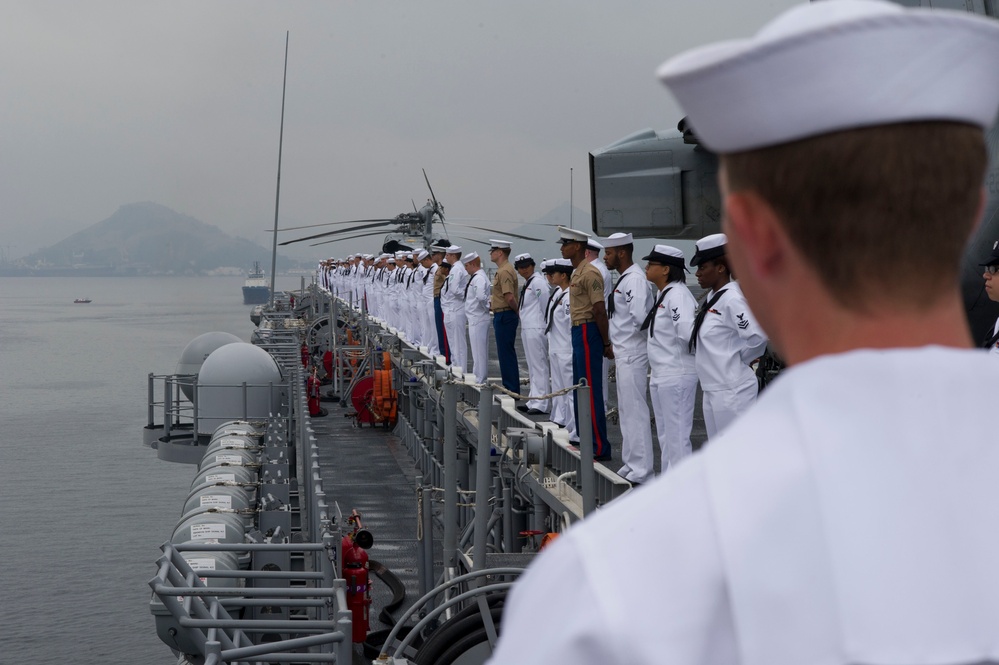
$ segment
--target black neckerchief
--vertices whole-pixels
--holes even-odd
[[[649,329],[649,337],[654,337],[654,324],[657,310],[663,301],[665,296],[673,287],[669,286],[663,290],[659,297],[655,302],[652,308],[648,313],[640,328],[642,330]]]
[[[475,274],[471,275],[467,284],[464,290],[463,298],[467,300],[467,294],[472,282],[473,278],[482,270],[478,270]]]
[[[520,296],[519,309],[523,310],[522,309],[524,304],[525,294],[531,282],[537,274],[533,273],[522,288],[520,292]]]
[[[982,348],[989,349],[999,341],[999,332],[992,335],[983,343]]]
[[[556,288],[551,291],[549,298],[546,304],[545,310],[544,319],[546,323],[548,323],[551,306],[552,301],[557,294],[561,293],[561,288]]]
[[[428,267],[425,274],[423,278],[423,284],[426,284],[430,275],[432,274],[430,269]]]
[[[617,289],[624,277],[626,273],[622,273],[612,289],[607,307],[608,319],[613,318],[615,311],[615,299],[614,294],[616,293]]]
[[[725,292],[726,288],[723,288],[715,293],[714,296],[699,309],[696,316],[693,330],[690,341],[688,345],[688,351],[692,353],[696,349],[698,334],[707,313],[711,308]]]
[[[553,325],[554,317],[554,309],[557,308],[567,291],[563,291],[559,288],[559,298],[552,305],[550,309],[546,309],[546,318],[548,319],[545,331],[545,335],[549,333]]]

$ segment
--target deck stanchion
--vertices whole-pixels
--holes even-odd
[[[578,417],[580,441],[581,477],[583,501],[583,513],[584,517],[596,509],[596,495],[593,454],[593,436],[591,415],[590,386],[584,385],[578,389]]]
[[[458,520],[457,497],[457,421],[456,386],[452,381],[448,381],[443,385],[444,419],[444,448],[443,453],[444,475],[444,508],[443,563],[445,570],[454,570],[455,560],[457,541],[457,524]]]
[[[491,415],[493,394],[492,388],[485,384],[480,390],[480,396],[478,408],[478,440],[476,448],[476,476],[473,551],[473,570],[478,571],[484,569],[488,538],[488,524],[490,513],[489,507],[491,490],[490,479],[492,419]]]

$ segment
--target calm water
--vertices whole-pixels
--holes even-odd
[[[71,281],[54,278],[0,278],[0,599],[0,663],[175,663],[169,649],[158,640],[147,605],[150,594],[147,582],[154,574],[159,545],[169,537],[196,469],[161,461],[141,444],[146,415],[147,373],[171,373],[187,343],[199,334],[215,330],[229,332],[247,341],[253,326],[241,297],[242,278],[90,278]],[[278,289],[298,288],[300,279],[292,276],[278,280]],[[77,297],[93,298],[92,304],[73,305]]]

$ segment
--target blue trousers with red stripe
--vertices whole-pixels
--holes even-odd
[[[435,326],[441,354],[445,357],[446,363],[451,364],[450,350],[447,341],[446,332],[444,326],[444,319],[440,296],[434,297],[434,316]]]
[[[608,458],[612,455],[608,438],[603,398],[603,374],[602,370],[604,341],[595,322],[590,322],[571,327],[573,358],[573,382],[577,383],[584,377],[590,389],[591,428],[593,433],[593,454],[595,458]],[[574,415],[579,432],[578,390],[573,392]]]

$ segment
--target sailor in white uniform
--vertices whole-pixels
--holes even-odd
[[[549,300],[546,305],[545,332],[548,340],[549,363],[551,371],[551,387],[553,392],[564,390],[573,384],[573,357],[569,295],[569,285],[573,269],[571,261],[567,259],[554,259],[547,262],[543,270],[550,280],[552,288]],[[572,393],[568,393],[552,398],[551,421],[566,429],[571,443],[579,444],[579,437],[576,429]]]
[[[467,354],[468,350],[466,334],[466,317],[464,307],[464,292],[469,276],[460,258],[462,249],[460,246],[452,245],[446,249],[445,261],[452,266],[450,273],[445,280],[441,290],[441,303],[444,314],[444,324],[451,355],[451,366],[457,368],[463,373],[467,371]]]
[[[999,301],[999,280],[995,276],[999,269],[999,240],[993,244],[992,252],[985,262],[980,264],[984,269],[983,275],[984,283],[984,289],[989,299],[993,301]],[[990,355],[999,355],[999,319],[997,319],[991,334],[983,343],[983,347],[988,349]]]
[[[423,271],[419,286],[419,299],[420,305],[419,314],[423,344],[427,347],[429,355],[435,356],[440,353],[434,319],[433,288],[434,284],[434,276],[438,269],[438,265],[434,261],[432,255],[426,250],[421,250],[420,264]]]
[[[597,268],[603,277],[605,306],[608,306],[608,302],[613,286],[613,280],[610,271],[605,263],[600,257],[600,252],[604,250],[604,245],[595,238],[589,237],[585,253],[585,260]],[[602,364],[602,379],[603,403],[606,409],[610,408],[609,370],[612,358],[608,356]]]
[[[477,383],[484,383],[487,377],[488,367],[488,333],[491,322],[489,303],[491,284],[481,265],[481,259],[476,251],[464,255],[461,260],[469,276],[463,292],[465,313],[468,323],[469,340],[473,366],[472,370]]]
[[[527,365],[530,384],[529,393],[532,397],[550,393],[550,375],[547,342],[545,334],[545,306],[548,302],[551,290],[544,276],[535,270],[536,263],[529,253],[523,253],[514,257],[514,268],[525,282],[520,291],[519,303],[520,333]],[[521,411],[533,415],[547,414],[550,410],[549,399],[530,400],[516,408]]]
[[[703,393],[702,406],[707,434],[709,440],[755,403],[758,392],[758,382],[750,363],[762,356],[766,349],[767,337],[752,314],[733,273],[726,255],[727,241],[725,234],[713,234],[698,241],[691,264],[697,267],[696,275],[701,287],[708,290],[696,316],[689,348],[695,351],[695,365]]]
[[[642,330],[648,334],[648,353],[651,372],[649,387],[661,453],[661,467],[663,472],[672,468],[682,459],[691,454],[691,434],[698,378],[695,367],[695,359],[689,348],[697,303],[685,282],[685,265],[683,252],[675,247],[658,243],[651,253],[643,258],[646,263],[646,278],[658,288],[653,304],[642,325]]]
[[[634,247],[632,233],[615,233],[603,240],[606,263],[619,274],[607,302],[608,325],[612,352],[616,369],[616,389],[619,420],[622,437],[622,455],[623,465],[618,471],[619,475],[635,484],[647,483],[654,475],[654,463],[648,399],[648,369],[647,336],[641,327],[652,304],[652,297],[644,270],[633,262]]]
[[[830,0],[794,6],[752,38],[698,48],[670,59],[659,70],[703,146],[719,156],[719,185],[730,258],[751,304],[790,368],[767,387],[756,406],[676,469],[588,517],[540,554],[506,599],[495,664],[635,665],[656,663],[760,665],[888,663],[999,663],[999,529],[999,446],[995,445],[996,364],[974,347],[964,314],[959,281],[960,257],[981,213],[986,165],[985,134],[999,111],[999,23],[959,12],[904,7],[874,0]],[[623,554],[636,579],[618,580]],[[627,549],[608,545],[608,534],[620,534]]]

